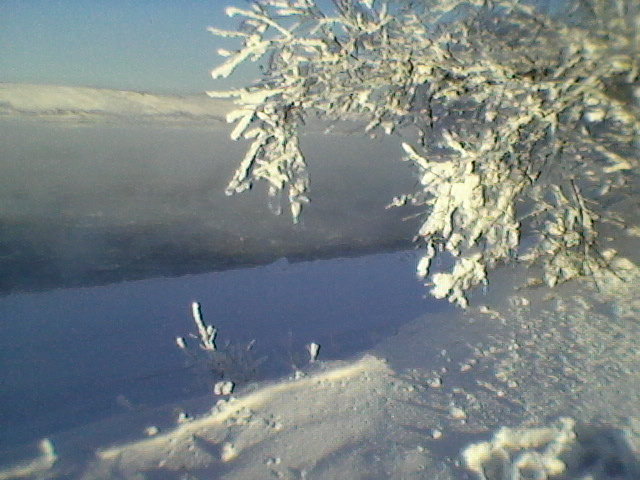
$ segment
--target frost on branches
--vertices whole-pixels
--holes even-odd
[[[262,62],[264,73],[259,83],[236,90],[207,92],[213,97],[233,99],[237,107],[226,119],[236,125],[230,137],[252,142],[227,189],[228,195],[248,189],[255,180],[267,181],[270,195],[287,195],[294,223],[308,199],[309,178],[297,135],[308,114],[337,120],[359,118],[367,121],[366,132],[400,133],[406,160],[415,164],[421,188],[393,199],[392,206],[411,204],[424,207],[424,220],[415,238],[426,251],[418,266],[419,275],[430,280],[433,295],[466,306],[466,291],[487,280],[487,270],[512,258],[542,266],[546,283],[551,286],[578,276],[591,275],[608,266],[610,258],[599,254],[597,224],[608,219],[592,199],[613,193],[638,166],[640,127],[639,55],[640,7],[636,0],[584,0],[567,3],[561,18],[554,18],[516,0],[423,0],[419,1],[335,0],[332,9],[323,9],[313,0],[258,0],[246,9],[227,7],[226,14],[242,18],[237,32],[209,28],[212,33],[241,41],[238,51],[218,51],[227,60],[211,72],[214,78],[228,77],[244,61]],[[450,271],[431,272],[432,260],[440,256],[454,260]],[[527,249],[520,246],[522,228],[538,239]]]

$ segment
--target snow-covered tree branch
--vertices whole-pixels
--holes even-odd
[[[334,0],[334,8],[324,10],[313,0],[257,0],[247,10],[229,6],[226,14],[243,18],[237,31],[210,30],[215,34],[238,39],[243,44],[235,51],[219,51],[227,60],[211,72],[214,78],[227,77],[244,61],[261,62],[265,70],[260,82],[237,90],[208,92],[212,97],[232,98],[238,106],[226,119],[236,125],[230,137],[252,142],[227,189],[228,195],[248,189],[255,180],[266,180],[270,196],[286,192],[294,223],[308,200],[309,180],[298,134],[309,114],[337,120],[356,118],[366,120],[365,132],[401,133],[406,160],[414,164],[420,179],[420,188],[392,200],[394,206],[409,204],[424,206],[424,220],[415,239],[426,248],[417,272],[431,281],[433,295],[466,306],[465,291],[487,280],[487,270],[511,258],[542,265],[546,283],[552,285],[608,267],[608,257],[599,253],[597,227],[604,214],[591,199],[610,193],[638,168],[640,141],[640,6],[636,0],[570,0],[559,18],[539,12],[534,6],[515,0],[423,0],[419,2],[372,0]],[[454,265],[449,272],[431,272],[433,258],[451,256]],[[532,247],[521,252],[520,237],[525,224],[538,239]]]

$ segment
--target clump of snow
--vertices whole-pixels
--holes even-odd
[[[496,433],[491,441],[473,444],[466,448],[462,454],[467,468],[477,473],[482,480],[500,480],[504,479],[515,480],[521,478],[524,471],[537,471],[533,478],[546,478],[550,475],[557,475],[565,471],[566,465],[558,457],[567,447],[568,443],[576,439],[573,430],[575,422],[569,418],[562,418],[557,426],[538,428],[528,428],[515,429],[503,427]]]
[[[502,427],[494,435],[491,441],[472,444],[465,449],[462,454],[466,467],[477,474],[481,480],[560,479],[586,480],[593,479],[614,479],[629,480],[637,478],[640,473],[637,461],[633,452],[634,448],[628,437],[629,432],[610,431],[605,428],[592,428],[576,426],[576,422],[572,418],[565,417],[560,419],[553,425],[546,427],[516,428]]]
[[[55,451],[53,443],[47,438],[43,438],[38,444],[39,455],[31,461],[27,461],[5,469],[0,469],[0,480],[8,480],[22,478],[43,478],[47,475],[47,471],[56,463],[58,457]]]

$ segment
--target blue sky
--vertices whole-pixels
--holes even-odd
[[[221,28],[233,28],[238,20],[226,17],[224,10],[227,5],[246,7],[250,0],[0,0],[0,82],[50,84],[125,89],[148,92],[186,94],[203,92],[208,89],[223,89],[246,84],[258,75],[256,67],[242,67],[231,79],[213,81],[208,72],[223,60],[216,52],[219,47],[232,48],[237,44],[212,35],[205,28],[211,25]],[[331,0],[319,0],[319,4],[326,6]],[[551,0],[538,0],[543,5]]]
[[[209,74],[210,69],[223,59],[215,53],[224,41],[206,31],[206,26],[213,25],[223,28],[233,27],[237,22],[223,14],[227,5],[247,6],[246,0],[16,0],[1,0],[0,5],[0,82],[51,84],[127,89],[150,92],[187,94],[228,87],[233,82],[239,82],[256,75],[255,71],[247,68],[231,81],[213,81]]]

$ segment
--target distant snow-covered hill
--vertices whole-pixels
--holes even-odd
[[[232,108],[231,102],[212,99],[205,95],[175,96],[83,87],[44,85],[0,83],[0,116],[25,116],[51,119],[70,120],[78,119],[93,120],[126,119],[165,122],[185,121],[203,123],[224,121],[225,114]]]

